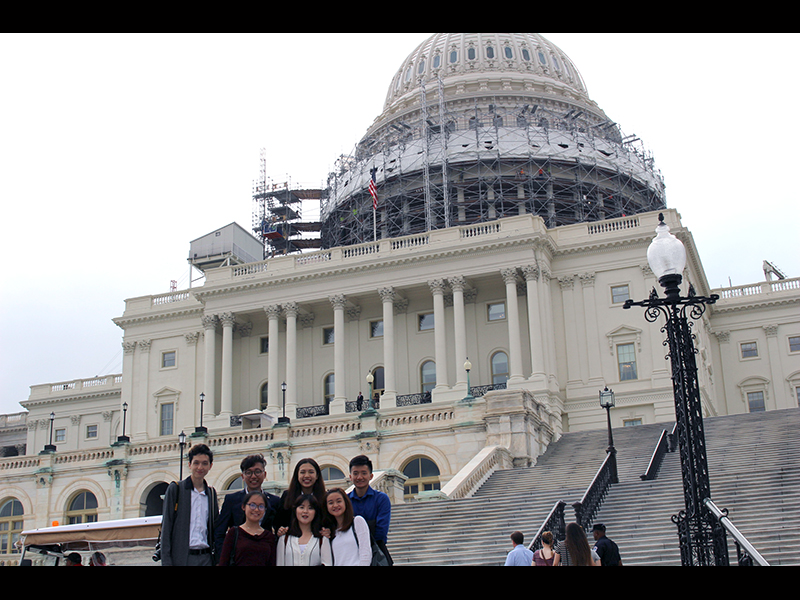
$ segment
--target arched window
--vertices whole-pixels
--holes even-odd
[[[67,523],[71,525],[74,524],[91,523],[99,521],[97,511],[98,505],[96,497],[90,492],[84,491],[77,494],[68,505],[67,515]]]
[[[346,476],[343,471],[338,468],[334,466],[321,466],[322,477],[325,482],[337,482],[346,480]]]
[[[324,382],[324,406],[329,407],[335,396],[335,374],[332,373],[326,376]]]
[[[508,355],[504,352],[501,351],[494,354],[491,359],[492,384],[495,385],[506,383],[509,377],[509,366]]]
[[[23,505],[16,499],[12,498],[4,502],[0,507],[0,555],[13,554],[20,553],[16,547],[16,543],[19,539],[20,535],[23,530]]]
[[[373,386],[373,395],[376,393],[380,395],[385,389],[385,371],[383,367],[377,367],[372,371],[373,379],[374,377]]]
[[[426,361],[421,367],[421,389],[422,393],[428,393],[432,391],[436,385],[436,364],[432,361]]]
[[[260,391],[260,410],[265,411],[268,407],[268,383],[264,383]]]
[[[404,475],[408,478],[404,485],[404,497],[408,499],[424,491],[433,491],[441,489],[440,480],[440,471],[436,464],[428,458],[422,457],[415,457],[406,463],[402,471]]]

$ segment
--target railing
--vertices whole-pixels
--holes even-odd
[[[566,524],[564,514],[566,503],[562,501],[557,501],[553,508],[537,532],[528,548],[535,552],[543,547],[542,540],[543,534],[547,531],[552,532],[556,540],[564,540],[566,536]]]
[[[669,451],[669,437],[670,435],[665,429],[661,435],[646,471],[640,478],[643,481],[651,481],[656,480],[665,456]]]
[[[599,510],[611,484],[618,483],[617,473],[616,454],[613,452],[609,452],[606,458],[586,492],[581,500],[573,505],[575,511],[576,521],[585,531]]]
[[[704,501],[705,506],[717,520],[721,526],[725,528],[731,535],[734,539],[737,550],[738,565],[742,566],[770,566],[760,553],[756,550],[738,529],[733,524],[728,517],[728,511],[719,509],[710,498]]]

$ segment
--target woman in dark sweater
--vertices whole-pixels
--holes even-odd
[[[240,526],[230,528],[225,538],[221,552],[219,566],[276,566],[276,538],[272,531],[262,528],[261,523],[267,504],[265,496],[260,492],[251,492],[244,496],[242,508],[245,514],[245,522]]]

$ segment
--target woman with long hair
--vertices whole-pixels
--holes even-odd
[[[276,511],[273,526],[278,536],[285,535],[292,518],[293,506],[297,498],[304,494],[310,494],[315,496],[323,511],[323,519],[325,508],[325,487],[321,470],[317,462],[309,457],[300,460],[296,466],[288,488],[282,495]]]
[[[326,500],[328,517],[331,533],[331,543],[334,566],[370,566],[372,559],[371,539],[368,525],[362,516],[354,516],[352,504],[345,491],[339,488],[327,491]]]
[[[542,534],[542,548],[538,550],[534,553],[533,566],[553,566],[555,554],[554,547],[555,540],[553,534],[548,531]]]
[[[600,562],[599,558],[590,547],[588,543],[587,537],[582,527],[576,523],[572,523],[566,526],[566,539],[558,544],[554,556],[553,566],[599,566]]]
[[[277,566],[333,566],[330,540],[322,534],[322,527],[323,517],[322,508],[313,494],[302,494],[294,502],[291,522],[287,533],[278,541]]]
[[[267,500],[263,493],[256,491],[245,494],[242,505],[245,516],[245,520],[243,524],[237,527],[232,527],[228,530],[222,547],[219,566],[276,566],[276,539],[272,531],[266,530],[260,525],[267,509]]]

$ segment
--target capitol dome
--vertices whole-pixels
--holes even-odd
[[[537,33],[437,33],[420,44],[401,64],[389,84],[383,109],[351,155],[341,157],[329,178],[322,211],[322,247],[345,246],[450,227],[476,224],[525,213],[541,216],[548,228],[620,217],[666,208],[663,179],[636,136],[625,136],[618,125],[592,100],[576,65],[560,48]],[[374,176],[378,209],[369,188]]]

